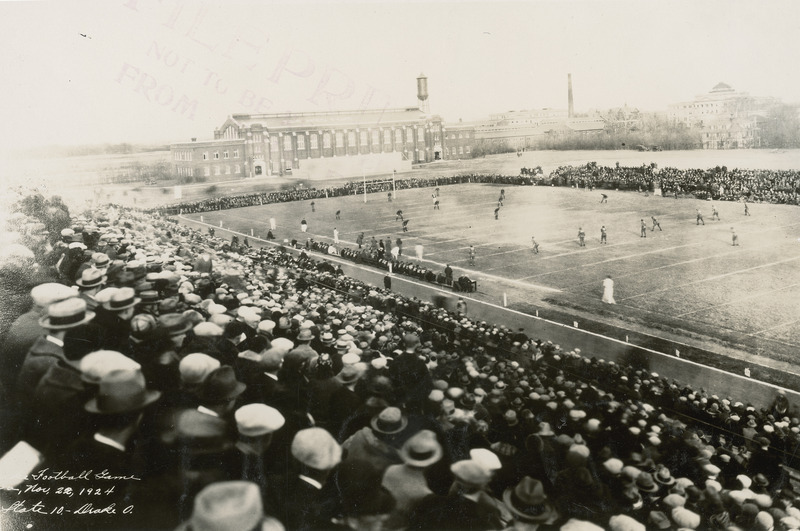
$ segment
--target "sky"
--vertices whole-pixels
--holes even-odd
[[[428,78],[430,111],[450,122],[475,120],[506,110],[567,107],[567,73],[572,74],[576,112],[630,105],[644,111],[665,111],[669,104],[692,99],[722,81],[753,96],[773,96],[797,104],[800,76],[800,2],[777,0],[768,2],[736,1],[557,0],[505,2],[454,1],[428,2],[254,1],[105,0],[101,1],[0,2],[0,95],[0,140],[3,148],[104,143],[164,143],[213,138],[213,132],[230,114],[371,109],[416,106],[416,77],[423,72]]]

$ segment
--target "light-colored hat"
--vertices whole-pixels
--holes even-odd
[[[219,326],[213,323],[209,322],[201,322],[196,325],[193,329],[196,336],[201,337],[219,337],[223,335],[224,330]]]
[[[398,453],[406,464],[419,467],[425,467],[437,462],[440,460],[443,454],[443,450],[436,437],[435,433],[429,430],[421,430],[407,441]]]
[[[609,529],[612,531],[645,531],[646,529],[645,525],[644,525],[628,515],[620,514],[611,517],[609,521]]]
[[[107,302],[102,303],[104,308],[111,311],[121,311],[132,308],[141,302],[141,299],[135,296],[135,289],[128,287],[124,287],[116,290],[111,294]]]
[[[142,368],[139,363],[117,351],[105,350],[99,350],[88,354],[81,358],[79,367],[82,374],[82,380],[92,383],[99,383],[101,379],[113,371],[118,370],[138,370]]]
[[[253,437],[261,436],[275,432],[283,426],[285,422],[283,415],[277,410],[264,404],[256,403],[252,403],[241,407],[235,411],[235,418],[238,430],[241,435]]]
[[[480,465],[484,467],[487,471],[491,472],[502,469],[502,464],[496,454],[490,450],[483,448],[475,448],[470,450],[469,454],[471,459]]]
[[[82,299],[77,297],[73,297],[51,304],[48,308],[47,315],[39,319],[39,323],[43,328],[57,330],[63,330],[76,327],[84,324],[90,321],[95,317],[95,313],[87,310],[86,302]]]
[[[293,457],[310,468],[320,470],[329,470],[341,462],[342,448],[331,435],[326,430],[316,427],[312,427],[297,432],[291,445],[291,450]]]
[[[258,525],[264,522],[264,515],[260,488],[255,483],[246,481],[227,481],[211,483],[196,495],[192,515],[186,525],[178,528],[182,531],[189,528],[193,531],[225,531],[259,529],[264,527]]]
[[[450,468],[452,473],[459,482],[468,486],[482,487],[488,484],[491,478],[488,471],[482,466],[473,460],[462,460],[452,464]]]
[[[34,302],[37,306],[45,308],[54,303],[62,301],[77,296],[75,289],[58,283],[44,283],[36,286],[31,290],[31,296]]]
[[[181,382],[191,385],[201,384],[209,374],[221,366],[221,362],[204,353],[193,353],[184,357],[179,364],[179,370]]]

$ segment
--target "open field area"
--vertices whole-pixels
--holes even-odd
[[[506,175],[519,175],[520,168],[541,166],[545,175],[562,165],[581,165],[594,161],[601,165],[614,166],[617,161],[624,166],[648,165],[654,162],[660,167],[693,168],[705,169],[720,166],[755,169],[800,169],[800,150],[753,150],[723,151],[709,150],[642,152],[631,150],[609,151],[526,151],[519,158],[515,153],[489,156],[483,158],[436,162],[419,167],[408,173],[398,174],[399,178],[426,178],[464,173],[494,173]],[[155,207],[179,201],[173,195],[173,182],[162,182],[155,186],[147,186],[140,182],[114,185],[104,184],[106,176],[122,172],[135,163],[148,164],[170,160],[168,151],[131,155],[76,157],[23,161],[5,161],[6,167],[4,173],[12,183],[22,181],[32,184],[42,181],[52,190],[53,183],[70,186],[70,190],[57,190],[68,198],[72,196],[82,200],[95,197],[104,202],[112,202],[145,208]],[[182,187],[182,201],[194,201],[213,195],[234,195],[297,186],[323,187],[352,180],[359,180],[360,176],[353,178],[299,181],[297,177],[269,177],[188,184]]]
[[[675,199],[611,191],[607,204],[600,204],[600,193],[559,188],[505,187],[507,199],[497,221],[493,215],[501,186],[461,185],[441,188],[441,210],[432,210],[431,189],[402,190],[391,204],[382,193],[369,196],[366,205],[362,196],[318,201],[313,214],[308,201],[203,213],[203,221],[260,237],[266,235],[270,217],[277,218],[277,238],[332,241],[334,227],[338,227],[342,244],[355,247],[357,234],[364,232],[366,240],[402,237],[407,260],[418,242],[425,247],[424,262],[434,270],[450,263],[457,276],[465,273],[479,281],[479,292],[498,303],[506,292],[510,307],[531,311],[544,306],[696,336],[763,356],[789,361],[800,341],[800,215],[796,207],[777,205],[750,205],[751,216],[745,218],[743,203],[715,203],[722,221],[711,220],[711,202],[688,199]],[[617,306],[601,304],[602,281],[608,273],[615,279]],[[401,208],[409,222],[409,232],[403,234],[394,212]],[[608,245],[599,245],[600,225],[608,228]],[[579,226],[586,231],[586,247],[578,247],[577,234]],[[469,266],[468,245],[476,246],[476,265]],[[650,215],[658,218],[664,231],[651,231]],[[705,216],[705,225],[696,225],[695,212],[698,207]],[[640,221],[643,217],[648,224],[647,238],[640,237]],[[739,234],[740,247],[731,245],[731,227]],[[532,254],[531,235],[540,243],[540,254]],[[300,233],[300,219],[309,221],[308,234]],[[335,210],[341,210],[341,220],[335,220]],[[200,213],[188,217],[199,220]]]

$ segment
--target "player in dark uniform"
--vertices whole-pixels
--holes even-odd
[[[585,233],[581,227],[579,227],[578,237],[579,239],[579,246],[584,247],[585,245]]]
[[[608,198],[607,194],[603,193],[601,193],[602,198],[601,199],[600,203],[607,203],[607,198]]]
[[[407,219],[403,221],[402,226],[403,232],[408,232],[408,228],[407,228],[409,221]]]
[[[746,216],[750,216],[748,204],[745,201],[744,207],[745,207],[744,211],[744,215]]]
[[[397,210],[396,213],[396,222],[399,218],[399,220],[403,221],[403,211],[401,210]]]
[[[605,226],[601,226],[601,234],[600,243],[603,244],[607,244],[607,232]]]
[[[660,231],[663,231],[658,220],[653,216],[651,216],[651,217],[653,224],[651,231],[654,231],[655,228],[658,227]]]
[[[340,220],[341,219],[340,217],[341,211],[339,210],[337,210],[335,214],[335,218],[336,220]]]
[[[499,212],[500,208],[498,205],[498,207],[494,209],[494,219],[497,220],[499,219]]]
[[[646,225],[643,219],[641,219],[640,233],[640,237],[644,238],[648,237],[646,235]]]
[[[702,214],[699,209],[696,209],[696,225],[700,225],[702,223],[704,226],[704,220]]]

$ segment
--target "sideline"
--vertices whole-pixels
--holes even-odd
[[[693,368],[696,373],[708,372],[712,375],[719,375],[719,379],[711,377],[711,381],[722,381],[730,378],[741,383],[743,387],[761,387],[764,392],[766,387],[773,392],[781,391],[786,393],[796,401],[800,401],[800,393],[774,384],[723,370],[645,347],[587,330],[560,323],[541,317],[491,303],[460,294],[466,300],[472,304],[485,307],[500,313],[508,313],[532,322],[539,322],[555,329],[568,330],[570,335],[577,334],[603,342],[611,343],[617,347],[634,348],[655,356],[670,364],[678,364]],[[309,255],[323,256],[327,259],[375,275],[383,275],[384,271],[366,267],[343,259],[335,255],[326,255],[313,251],[309,251]],[[205,226],[250,238],[279,248],[283,244],[262,239],[233,230],[219,227],[203,222],[194,220],[178,215],[177,217],[186,222]],[[452,295],[452,291],[446,290],[405,277],[392,275],[393,280],[410,284],[429,291]],[[675,340],[665,340],[672,344],[688,348],[697,348]],[[749,398],[750,402],[755,403],[760,398],[766,398],[765,394],[761,396],[754,395]],[[722,383],[724,389],[731,388]],[[297,249],[287,248],[293,251],[297,252]],[[722,390],[717,392],[725,394]]]

